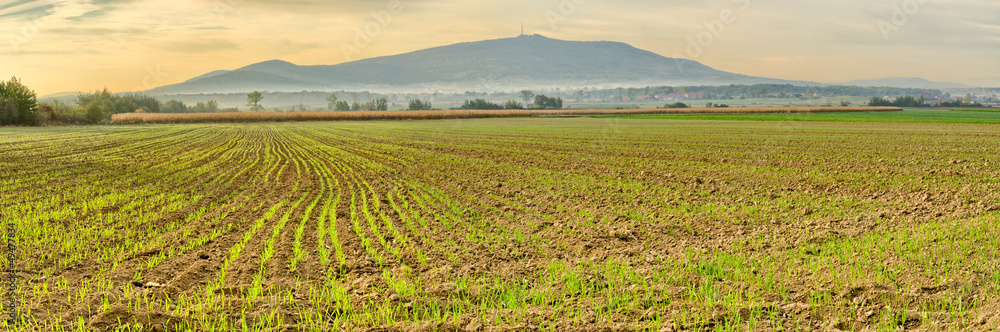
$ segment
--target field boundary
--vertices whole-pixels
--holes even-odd
[[[902,111],[902,108],[893,107],[733,107],[727,108],[648,109],[567,110],[455,110],[433,111],[370,111],[348,112],[299,112],[277,113],[181,113],[177,114],[157,113],[134,113],[116,114],[112,116],[111,123],[123,125],[147,124],[217,123],[295,122],[302,121],[360,121],[383,120],[427,120],[481,118],[498,118],[548,116],[628,115],[633,114],[760,114],[787,113],[872,112]]]
[[[727,108],[686,108],[644,109],[621,109],[599,110],[533,110],[529,112],[536,116],[565,115],[577,115],[581,116],[590,115],[629,115],[633,114],[640,115],[648,114],[652,115],[661,114],[770,114],[793,113],[828,113],[851,112],[886,112],[901,111],[904,109],[897,107],[731,107]]]
[[[988,112],[986,113],[1000,112],[1000,109],[949,109],[950,111],[959,112]]]

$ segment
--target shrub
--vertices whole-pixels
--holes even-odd
[[[551,98],[544,95],[536,95],[534,102],[534,109],[549,109],[558,110],[563,108],[563,100],[560,98]]]
[[[422,101],[419,99],[414,99],[409,102],[409,105],[408,110],[414,111],[425,110],[432,110],[432,105],[430,101],[426,102]]]
[[[520,102],[512,100],[508,101],[504,104],[504,109],[524,109],[524,106]]]
[[[97,124],[104,120],[106,116],[105,113],[99,105],[93,102],[84,107],[84,111],[87,119],[89,123],[93,124]]]
[[[17,108],[14,103],[8,101],[8,100],[0,98],[0,126],[3,126],[16,124],[17,120]]]
[[[350,111],[352,106],[345,101],[337,101],[334,108],[335,111]]]
[[[498,104],[493,103],[481,98],[470,100],[466,100],[460,108],[464,110],[500,110],[505,108]]]
[[[6,106],[1,111],[5,114],[0,114],[0,126],[7,125],[16,125],[31,126],[37,124],[36,112],[38,107],[37,103],[36,94],[26,86],[22,84],[18,78],[12,77],[10,81],[4,82],[0,81],[0,99],[13,106]]]

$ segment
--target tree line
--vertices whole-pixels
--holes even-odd
[[[526,108],[521,102],[514,100],[509,100],[502,104],[490,102],[483,98],[478,98],[470,100],[466,100],[458,109],[469,110],[491,110],[514,109],[563,109],[563,98],[551,98],[544,95],[534,95],[533,92],[530,96],[526,95],[531,91],[525,90],[521,92],[524,100],[533,99],[533,103]]]
[[[941,90],[844,86],[795,86],[784,84],[760,84],[754,85],[700,86],[661,86],[637,88],[559,90],[553,89],[529,91],[487,92],[441,93],[437,92],[415,93],[386,93],[382,94],[365,91],[350,92],[346,91],[336,91],[336,95],[342,103],[323,109],[346,111],[361,108],[365,102],[381,97],[387,98],[390,104],[406,109],[408,102],[417,99],[443,105],[457,102],[461,106],[464,101],[480,98],[491,101],[500,101],[511,100],[521,101],[524,106],[531,106],[535,93],[547,95],[557,95],[567,102],[614,102],[619,103],[658,102],[668,98],[671,102],[693,100],[723,100],[747,98],[819,98],[835,96],[854,96],[868,98],[872,96],[883,96],[924,95],[928,97],[951,98],[950,94]],[[331,91],[270,92],[261,91],[264,97],[264,104],[292,105],[302,103],[309,105],[326,105]],[[239,105],[242,110],[246,111],[245,104],[247,93],[232,93],[194,94],[160,97],[164,100],[175,99],[192,104],[196,101],[217,100],[220,104]],[[987,99],[973,97],[978,101],[985,103],[996,103]],[[296,111],[301,109],[284,107],[284,110]],[[353,108],[352,101],[359,105]],[[267,110],[275,110],[270,105]]]
[[[72,102],[68,103],[57,100],[39,103],[35,92],[26,87],[18,78],[14,77],[7,81],[0,81],[0,126],[27,126],[69,124],[94,124],[106,122],[114,114],[139,112],[140,113],[193,113],[239,111],[236,109],[220,109],[218,103],[214,101],[202,102],[189,106],[177,100],[162,102],[151,96],[138,93],[115,94],[106,89],[78,94]]]
[[[53,104],[53,111],[49,120],[53,122],[88,124],[102,123],[110,119],[112,115],[126,113],[197,113],[238,112],[236,108],[222,109],[216,101],[200,102],[193,105],[187,105],[181,101],[173,100],[162,102],[154,97],[139,93],[114,94],[106,88],[92,93],[79,93],[74,101],[75,105],[65,105],[57,102]]]
[[[8,126],[12,125],[31,126],[37,124],[37,114],[38,106],[35,92],[24,85],[17,77],[13,77],[8,81],[0,81],[0,126]]]
[[[640,88],[583,89],[569,92],[569,99],[579,102],[587,100],[594,101],[619,103],[630,102],[648,102],[661,100],[657,97],[668,96],[680,100],[717,100],[758,98],[817,98],[835,96],[881,96],[926,95],[940,97],[951,97],[949,93],[936,89],[897,88],[889,87],[833,86],[802,86],[787,84],[765,84],[743,85],[734,84],[718,86],[655,86]]]
[[[911,96],[903,96],[891,100],[883,97],[872,97],[867,104],[870,106],[884,106],[907,107],[985,107],[981,103],[973,101],[970,96],[966,96],[965,98],[951,101],[939,101],[932,105],[932,104],[927,103],[923,95],[918,98]]]
[[[91,124],[107,122],[113,114],[137,112],[160,113],[194,113],[239,112],[239,108],[221,108],[215,100],[188,105],[178,100],[161,101],[154,97],[138,93],[115,94],[106,89],[80,94],[70,102],[55,101],[39,103],[36,94],[15,77],[7,81],[0,81],[0,126],[18,125],[23,126],[61,124]],[[576,99],[613,99],[619,101],[635,101],[643,99],[654,99],[659,95],[681,93],[721,99],[782,97],[824,95],[848,95],[903,96],[893,99],[873,96],[869,102],[871,106],[923,107],[983,107],[978,101],[989,102],[997,100],[996,95],[986,98],[968,96],[951,101],[937,101],[932,105],[923,99],[925,95],[947,98],[952,96],[939,90],[843,86],[801,86],[770,84],[753,85],[657,87],[577,90],[569,95]],[[552,98],[529,90],[487,94],[465,92],[465,102],[457,109],[495,110],[508,109],[562,109],[564,101],[561,97]],[[423,98],[439,101],[449,96],[444,94],[406,94],[382,96],[366,92],[349,94],[354,98],[353,104],[339,99],[336,93],[325,92],[328,111],[387,111],[391,100],[409,102],[408,110],[420,111],[433,109],[432,103]],[[263,93],[256,91],[246,95],[249,111],[265,112],[264,97],[314,96],[318,92],[281,93]],[[306,105],[291,107],[291,111],[307,111]],[[678,102],[664,107],[690,107]],[[490,100],[509,99],[501,104]],[[712,104],[716,107],[726,106]]]
[[[346,101],[340,101],[335,93],[330,93],[326,99],[328,103],[328,110],[333,111],[387,111],[389,107],[389,102],[388,98],[382,97],[376,98],[364,103],[355,102],[349,105]],[[253,92],[248,97],[248,102],[253,100]]]

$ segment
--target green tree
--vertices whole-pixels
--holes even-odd
[[[15,109],[15,116],[11,117],[7,120],[0,119],[0,121],[11,121],[9,122],[0,122],[0,125],[22,125],[29,126],[37,124],[37,118],[36,113],[38,105],[35,92],[31,90],[26,86],[16,77],[12,77],[8,82],[0,82],[0,98],[13,105]]]
[[[97,124],[104,120],[106,116],[105,113],[100,106],[96,103],[91,103],[85,107],[85,112],[87,120],[92,124]]]
[[[545,108],[546,103],[547,103],[549,98],[547,96],[543,95],[536,95],[534,98],[534,106],[537,108]]]
[[[247,106],[251,106],[251,111],[256,112],[261,112],[265,110],[260,104],[264,97],[261,92],[257,91],[247,94]]]
[[[622,88],[616,88],[613,92],[612,98],[612,102],[624,102],[625,100],[625,90]]]
[[[528,103],[532,101],[535,96],[534,92],[530,90],[521,90],[520,93],[521,98],[524,103]]]
[[[335,106],[335,111],[349,111],[351,110],[351,106],[345,101],[338,101]]]
[[[891,101],[885,98],[879,97],[872,97],[869,102],[869,106],[886,106],[909,107],[925,107],[930,106],[923,103],[923,98],[918,99],[912,96],[903,96]]]
[[[12,125],[16,123],[18,115],[17,112],[17,107],[11,102],[5,99],[0,98],[0,126]]]
[[[554,109],[558,110],[563,108],[563,99],[558,97],[556,98],[549,98],[549,99],[546,105],[547,108]]]
[[[504,109],[524,109],[523,103],[522,105],[521,102],[520,102],[512,100],[508,101],[504,104]]]
[[[325,98],[328,102],[328,109],[332,111],[335,110],[338,103],[338,99],[335,93],[331,93]]]
[[[124,104],[129,106],[129,110],[122,113],[133,112],[139,110],[143,110],[144,112],[155,113],[159,113],[161,110],[161,103],[153,97],[142,94],[128,94],[123,96]]]
[[[362,105],[356,102],[355,102],[351,104],[350,110],[353,111],[361,111],[362,109]]]
[[[206,102],[206,108],[208,112],[218,112],[219,110],[219,106],[218,102],[214,100],[209,100],[211,101]]]
[[[218,101],[212,100],[206,102],[200,102],[188,108],[188,111],[194,113],[214,113],[219,111]],[[263,108],[261,105],[260,109],[263,110]]]
[[[460,109],[471,110],[498,110],[503,109],[503,106],[487,101],[481,98],[470,100],[466,100],[460,108]]]
[[[560,98],[550,98],[544,95],[535,96],[534,104],[536,108],[543,109],[562,109],[563,105],[563,100]]]
[[[113,94],[106,87],[105,89],[89,93],[82,93],[77,96],[76,101],[77,106],[85,108],[92,104],[101,108],[103,113],[109,116],[114,114],[129,113],[139,111],[155,113],[160,112],[162,105],[160,101],[153,97],[142,94]]]
[[[892,102],[891,102],[886,99],[882,97],[881,97],[876,96],[871,98],[868,104],[868,106],[892,106]]]
[[[428,110],[432,109],[432,105],[431,102],[424,102],[419,99],[414,99],[409,102],[409,106],[408,110],[418,111],[419,110]]]
[[[38,109],[36,113],[36,118],[39,123],[47,123],[58,122],[59,118],[55,108],[51,105],[47,103],[43,103],[38,105]]]
[[[78,94],[75,100],[75,104],[79,107],[88,108],[92,103],[98,107],[102,108],[102,111],[110,112],[114,105],[112,93],[106,88],[105,89],[96,91],[92,93],[82,93]]]
[[[55,100],[39,106],[39,117],[46,115],[43,111],[43,106],[47,106],[51,108],[51,112],[49,115],[49,121],[53,123],[68,124],[86,124],[90,121],[86,118],[85,109],[81,107],[74,107],[58,100]],[[48,107],[44,110],[48,111]]]
[[[165,102],[161,109],[161,113],[184,113],[188,112],[188,108],[183,102],[176,100],[172,100]]]
[[[372,101],[371,105],[369,110],[374,111],[387,111],[389,106],[388,99],[383,97],[382,98],[378,98]]]

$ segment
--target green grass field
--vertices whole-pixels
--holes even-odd
[[[878,112],[864,113],[860,112],[838,113],[810,113],[788,114],[678,114],[656,115],[622,115],[594,116],[600,118],[655,119],[711,120],[748,121],[798,121],[821,122],[889,122],[912,123],[958,123],[981,124],[1000,124],[1000,111],[984,110],[941,110],[907,109],[901,112]]]
[[[12,128],[0,129],[0,220],[16,228],[19,318],[15,326],[0,320],[3,331],[489,331],[900,331],[982,331],[1000,328],[1000,167],[1000,125],[921,123],[762,122],[598,119],[580,118],[534,118]]]
[[[845,97],[834,97],[814,99],[788,98],[761,98],[739,99],[714,99],[692,100],[682,100],[682,102],[692,107],[704,107],[706,103],[723,104],[734,106],[756,107],[771,106],[791,106],[806,107],[839,106],[843,100],[854,106],[863,106],[868,102],[868,98],[843,96]],[[674,101],[637,102],[629,103],[601,103],[583,102],[579,103],[570,101],[565,104],[575,109],[612,109],[617,107],[634,105],[640,108],[651,108],[662,107],[666,104],[674,103]]]

